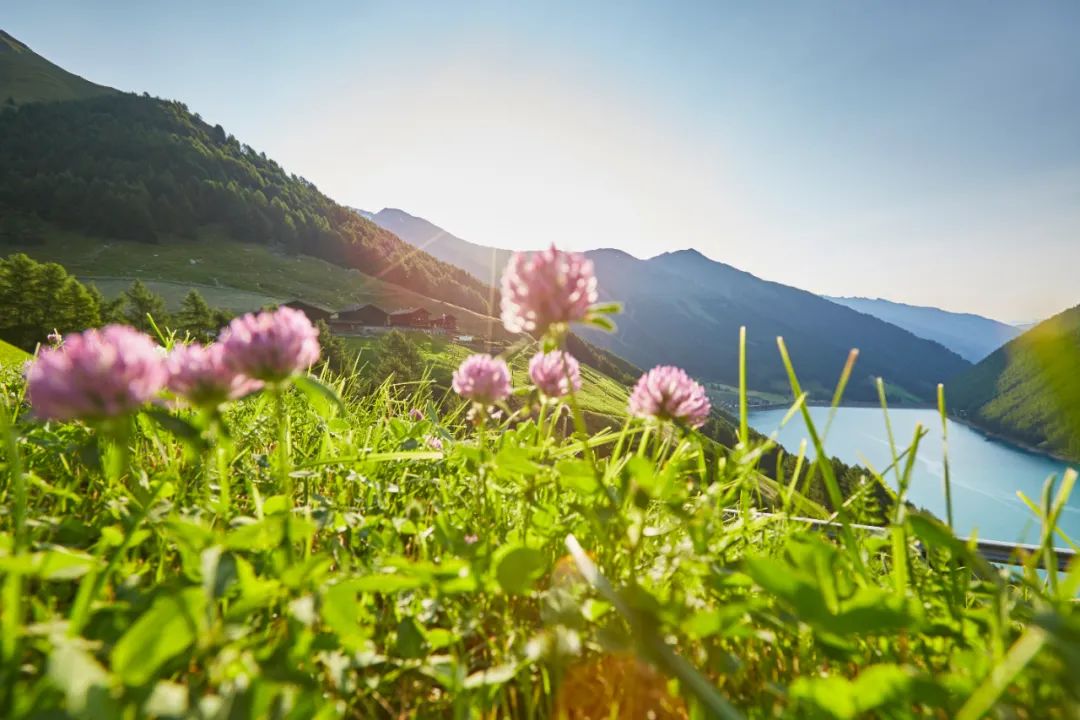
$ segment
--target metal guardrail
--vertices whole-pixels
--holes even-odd
[[[993,563],[1017,565],[1017,559],[1024,555],[1038,555],[1042,564],[1042,546],[1024,543],[1012,543],[990,540],[976,539],[976,548],[986,560]],[[841,523],[805,517],[783,515],[758,511],[753,511],[754,517],[772,517],[806,524],[821,528],[830,533],[841,528]],[[1058,571],[1066,571],[1076,556],[1076,552],[1067,548],[1053,547]],[[888,527],[851,523],[850,527],[882,536],[888,531]],[[725,514],[738,516],[739,511],[727,508]],[[959,541],[969,543],[971,538],[958,536]]]

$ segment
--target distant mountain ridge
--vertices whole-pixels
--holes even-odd
[[[610,348],[641,366],[670,361],[707,380],[733,385],[738,381],[737,329],[744,324],[748,330],[749,383],[756,390],[789,393],[788,377],[776,347],[776,336],[783,336],[804,386],[817,400],[828,399],[850,349],[861,349],[847,397],[853,400],[874,400],[874,378],[883,377],[891,387],[894,400],[931,399],[937,385],[968,368],[969,363],[937,343],[922,339],[896,326],[827,301],[811,293],[763,279],[690,250],[666,253],[644,261],[616,250],[590,251],[605,299],[622,300],[626,310],[620,318],[618,335],[587,333],[594,343]]]
[[[679,364],[703,380],[732,385],[738,382],[737,338],[739,325],[748,326],[751,388],[786,393],[790,387],[775,344],[776,335],[784,336],[804,385],[820,400],[829,396],[851,347],[860,347],[861,354],[848,395],[853,400],[873,400],[876,396],[872,378],[882,376],[890,383],[894,400],[931,400],[938,384],[971,367],[966,360],[936,342],[918,337],[907,330],[801,290],[768,281],[708,258],[691,249],[642,260],[616,249],[601,249],[585,253],[594,261],[603,299],[623,302],[625,311],[617,320],[619,331],[613,334],[584,330],[589,340],[643,367],[664,363]],[[365,215],[417,247],[480,278],[498,278],[510,252],[468,242],[426,220],[393,208]]]
[[[93,83],[54,64],[32,51],[29,47],[0,28],[0,109],[35,102],[79,99],[116,93],[115,89]]]
[[[499,277],[511,253],[507,250],[493,248],[469,242],[454,235],[427,220],[395,208],[385,208],[375,213],[357,209],[359,214],[437,258],[461,268],[483,282],[497,286]]]
[[[1022,328],[974,314],[952,312],[933,307],[911,305],[878,298],[823,296],[829,300],[896,325],[920,337],[938,342],[971,362],[978,362],[997,349],[1023,332]]]
[[[1037,449],[1080,461],[1080,305],[1046,320],[1003,346],[948,385],[946,393],[950,408],[960,416],[989,431],[1027,444]]]

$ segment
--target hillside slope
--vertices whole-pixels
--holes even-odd
[[[79,99],[115,93],[114,89],[96,84],[59,67],[37,54],[17,39],[0,29],[0,110],[28,103]]]
[[[106,296],[113,297],[128,287],[134,279],[141,279],[175,307],[190,288],[198,289],[212,306],[239,312],[298,298],[336,311],[350,305],[373,303],[390,310],[421,306],[434,314],[449,313],[456,316],[462,332],[499,340],[512,339],[495,318],[443,301],[433,299],[398,285],[311,256],[288,254],[263,245],[231,241],[219,228],[201,227],[192,240],[150,244],[88,236],[46,225],[42,242],[33,245],[0,247],[0,251],[23,252],[40,261],[58,262],[82,281],[96,285]]]
[[[221,126],[208,124],[181,103],[120,93],[53,103],[31,103],[0,113],[0,210],[31,215],[86,235],[144,242],[178,242],[195,237],[200,226],[219,225],[230,238],[312,256],[355,269],[430,297],[481,312],[488,312],[492,295],[488,287],[461,269],[438,260],[325,196],[311,182],[286,172],[280,165],[225,132]]]
[[[826,299],[880,319],[907,330],[917,336],[937,342],[971,362],[978,362],[1010,340],[1020,335],[1024,329],[975,314],[949,312],[936,307],[917,306],[880,299],[826,296]]]
[[[988,430],[1020,441],[1042,450],[1080,460],[1080,305],[1039,324],[993,353],[949,385],[947,394],[951,408],[960,416]]]

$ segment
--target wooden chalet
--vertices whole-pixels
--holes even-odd
[[[446,332],[457,332],[457,320],[455,316],[450,314],[445,313],[432,319],[430,324],[432,328],[439,329]]]
[[[329,321],[334,312],[326,308],[297,299],[295,299],[281,304],[281,307],[289,307],[303,312],[308,318],[313,323],[320,321]]]
[[[373,304],[357,305],[341,310],[335,315],[330,324],[333,329],[346,332],[355,331],[367,328],[381,328],[389,325],[389,313]]]
[[[389,313],[389,326],[398,327],[427,328],[431,327],[431,319],[430,314],[426,309],[420,308],[409,308]]]

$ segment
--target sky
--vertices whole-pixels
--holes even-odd
[[[709,2],[601,3],[289,2],[249,3],[5,0],[0,26],[55,63],[101,84],[183,101],[192,109],[311,181],[340,203],[365,209],[401,208],[476,243],[526,250],[554,242],[572,248],[618,247],[640,257],[689,247],[760,276],[825,294],[879,297],[1021,322],[1041,318],[1080,303],[1080,23],[1080,2]]]

